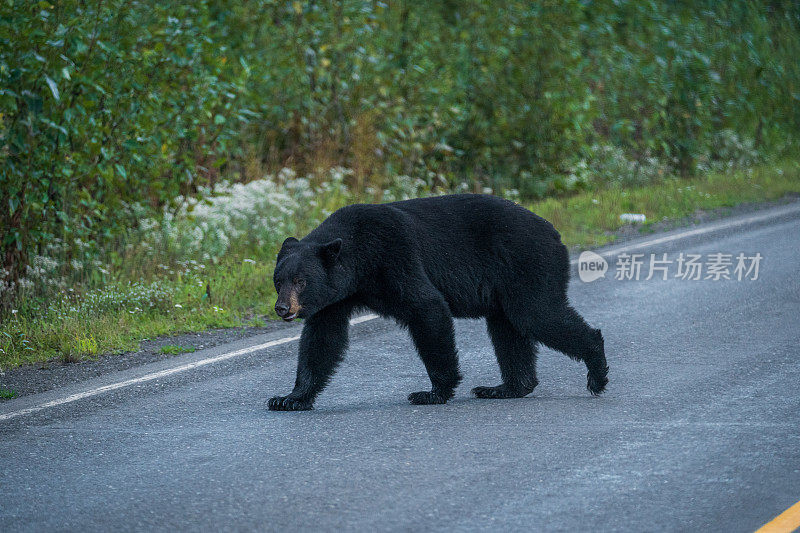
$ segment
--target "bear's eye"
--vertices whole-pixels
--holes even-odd
[[[305,288],[306,284],[305,280],[301,278],[294,278],[293,283],[297,286],[298,290],[301,290]]]

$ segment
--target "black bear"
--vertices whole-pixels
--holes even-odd
[[[501,385],[476,387],[472,392],[479,398],[519,398],[531,393],[538,383],[535,368],[538,342],[584,362],[588,369],[588,390],[593,394],[602,393],[609,379],[601,330],[591,328],[568,303],[567,292],[570,270],[568,252],[552,224],[515,203],[494,196],[466,194],[432,197],[375,205],[356,204],[339,209],[303,239],[287,238],[279,252],[273,278],[278,297],[274,310],[287,322],[298,317],[306,319],[300,339],[296,383],[290,395],[271,398],[267,406],[272,410],[310,410],[317,395],[325,387],[347,348],[349,319],[355,310],[370,309],[407,327],[432,383],[431,391],[414,392],[407,397],[412,404],[442,404],[451,398],[461,379],[454,338],[453,317],[472,318],[485,317],[502,376]]]

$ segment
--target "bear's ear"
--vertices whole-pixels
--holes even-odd
[[[341,238],[337,238],[327,243],[322,245],[319,252],[321,258],[326,266],[331,266],[338,257],[341,250],[342,240]]]
[[[287,237],[289,238],[285,239],[282,245],[282,247],[284,247],[300,242],[294,237]]]

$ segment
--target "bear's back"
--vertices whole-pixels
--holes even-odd
[[[568,281],[569,257],[558,233],[549,222],[513,202],[493,196],[464,194],[417,199],[386,204],[406,214],[405,230],[414,244],[413,251],[407,251],[419,259],[430,280],[446,297],[455,316],[481,316],[500,291],[504,293],[534,284],[544,290],[555,290],[560,292]]]

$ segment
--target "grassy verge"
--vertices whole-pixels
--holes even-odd
[[[25,364],[57,358],[67,361],[135,348],[139,341],[161,335],[220,327],[258,325],[269,319],[275,296],[271,282],[272,268],[277,241],[258,248],[249,248],[246,252],[232,253],[217,263],[206,265],[192,261],[170,268],[162,274],[145,277],[146,282],[118,282],[81,293],[66,292],[62,298],[35,312],[18,312],[0,326],[0,368],[6,369]],[[606,244],[614,240],[614,233],[623,226],[618,214],[625,212],[643,213],[648,217],[645,227],[663,220],[686,217],[696,212],[745,203],[778,199],[790,193],[800,193],[800,164],[792,161],[725,173],[715,173],[689,180],[668,179],[655,184],[638,187],[617,186],[597,191],[588,191],[564,198],[551,198],[525,205],[553,223],[568,246],[582,248]],[[315,198],[314,204],[325,203],[326,212],[355,199],[338,193],[327,198]],[[313,227],[316,219],[294,221],[294,228],[299,236]]]
[[[176,345],[167,345],[162,347],[159,351],[159,353],[167,355],[178,355],[184,353],[191,353],[195,351],[195,347],[187,347]]]
[[[800,193],[800,162],[785,162],[777,165],[768,165],[727,173],[715,173],[693,179],[668,179],[655,184],[639,187],[613,187],[603,190],[583,193],[565,198],[550,198],[528,205],[531,210],[550,221],[561,232],[563,242],[573,248],[589,248],[610,243],[618,236],[614,234],[626,224],[619,220],[620,213],[641,213],[646,215],[648,221],[643,224],[643,232],[656,223],[690,216],[699,210],[712,210],[747,203],[775,200],[793,193]]]

